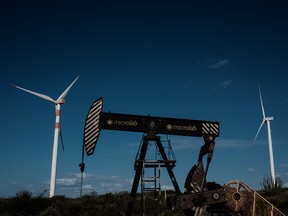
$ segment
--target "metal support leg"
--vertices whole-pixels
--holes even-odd
[[[148,142],[145,136],[141,149],[139,159],[136,164],[136,169],[135,174],[131,191],[130,198],[127,210],[126,211],[126,216],[131,216],[133,211],[135,199],[137,194],[137,190],[138,188],[139,182],[143,167],[143,164],[147,150]]]
[[[180,189],[173,172],[172,169],[171,165],[168,161],[168,159],[163,146],[160,140],[160,137],[156,137],[156,141],[158,148],[163,160],[166,161],[165,164],[166,168],[170,178],[175,190],[177,195],[181,195],[181,193]]]

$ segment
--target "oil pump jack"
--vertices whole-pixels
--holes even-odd
[[[79,165],[83,177],[84,167],[85,169],[84,156],[84,150],[88,156],[93,155],[101,130],[115,130],[135,132],[140,132],[144,133],[143,140],[136,157],[134,166],[135,170],[134,178],[130,195],[130,200],[126,212],[126,216],[132,216],[138,187],[145,165],[145,158],[148,146],[150,142],[154,142],[159,152],[160,158],[157,162],[167,169],[168,174],[175,191],[175,196],[168,197],[166,201],[169,209],[182,209],[185,216],[208,215],[256,215],[257,206],[255,201],[256,197],[263,198],[246,184],[240,181],[232,181],[222,186],[214,182],[207,182],[206,179],[209,167],[212,160],[215,144],[215,140],[219,135],[219,122],[160,117],[146,116],[105,112],[102,111],[103,103],[102,97],[99,97],[91,106],[87,115],[84,128],[84,136],[82,154],[82,161]],[[158,134],[203,137],[204,143],[200,150],[197,162],[191,169],[186,178],[184,186],[186,191],[182,193],[179,186],[173,171],[176,160],[173,160],[168,157]],[[284,215],[265,199],[265,201],[271,208],[272,215]],[[251,208],[247,208],[251,203],[252,198],[254,204]],[[203,160],[204,156],[207,157],[205,166]],[[157,216],[157,211],[152,214]],[[143,210],[142,215],[146,215]],[[80,192],[82,195],[82,186]]]

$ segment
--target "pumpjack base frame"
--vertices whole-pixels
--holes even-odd
[[[177,195],[181,195],[181,192],[178,184],[172,169],[175,167],[176,160],[171,160],[168,158],[159,136],[149,134],[145,136],[144,136],[142,145],[140,151],[139,157],[135,162],[135,173],[129,200],[128,207],[126,212],[126,216],[131,216],[133,211],[135,201],[138,187],[142,172],[144,167],[153,167],[158,166],[159,163],[161,167],[166,167],[168,173],[175,190]],[[151,140],[155,142],[160,154],[162,158],[162,160],[145,160],[145,158],[149,142],[151,142]]]

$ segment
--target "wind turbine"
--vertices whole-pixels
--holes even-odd
[[[265,122],[266,122],[267,126],[268,135],[269,153],[270,163],[271,175],[274,186],[275,184],[275,174],[274,163],[273,152],[272,141],[271,130],[270,121],[274,120],[273,119],[273,117],[266,117],[263,103],[261,94],[260,85],[259,88],[259,92],[261,105],[263,117],[263,120],[259,128],[254,140],[255,141],[261,129]]]
[[[60,128],[60,107],[62,103],[63,105],[65,101],[64,99],[74,83],[76,82],[79,77],[79,75],[69,86],[59,97],[57,100],[53,100],[51,97],[25,89],[21,87],[14,85],[13,86],[17,88],[22,90],[39,97],[55,104],[56,112],[55,129],[54,134],[53,151],[52,160],[51,173],[50,188],[50,192],[49,197],[53,197],[55,194],[56,174],[57,157],[58,149],[58,140]]]

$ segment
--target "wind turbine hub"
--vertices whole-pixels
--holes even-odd
[[[56,101],[56,104],[64,104],[65,102],[65,100],[64,99],[60,99]]]

